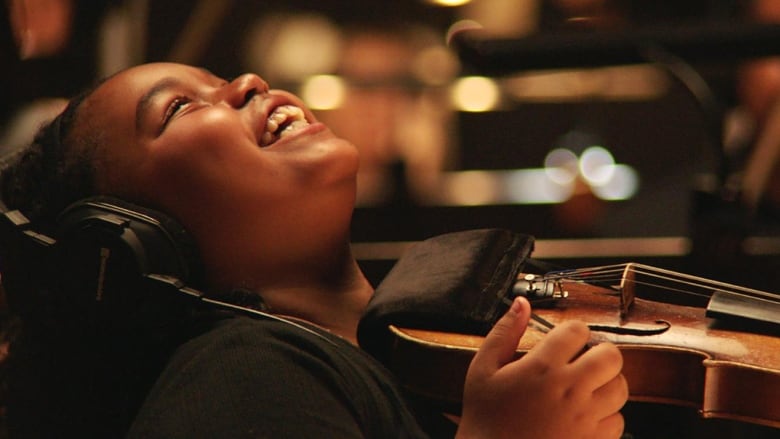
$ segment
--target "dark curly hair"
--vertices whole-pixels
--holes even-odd
[[[95,194],[95,172],[92,159],[98,142],[96,133],[86,133],[78,136],[74,135],[74,127],[83,103],[98,85],[73,98],[62,113],[49,123],[41,128],[29,147],[11,155],[2,162],[3,170],[0,179],[0,193],[3,201],[9,209],[17,209],[24,213],[42,231],[50,231],[59,212],[74,201]]]
[[[97,143],[93,135],[79,136],[74,135],[74,128],[82,105],[100,83],[75,96],[61,114],[40,129],[31,144],[22,149],[6,152],[0,159],[0,195],[7,209],[20,211],[43,233],[52,233],[59,212],[74,201],[95,194],[95,173],[92,159]],[[11,309],[3,309],[1,338],[6,350],[10,346],[10,357],[4,357],[0,363],[0,404],[2,408],[3,431],[7,429],[17,434],[25,435],[38,428],[43,435],[46,427],[21,427],[6,416],[6,406],[10,412],[28,412],[18,407],[36,407],[30,413],[50,409],[44,405],[33,405],[30,400],[24,402],[18,395],[35,394],[30,385],[33,374],[52,384],[48,389],[53,392],[54,386],[48,379],[40,376],[44,371],[38,366],[63,359],[62,352],[48,345],[44,348],[36,342],[28,342],[31,332],[19,328],[26,326],[12,305],[13,280],[22,262],[14,260],[16,251],[12,242],[1,242],[0,251],[2,256],[3,284],[0,288]],[[60,427],[63,423],[49,422],[53,426]],[[31,361],[37,355],[43,355],[42,359]],[[35,426],[35,422],[28,422],[27,426]],[[47,355],[33,353],[47,351]],[[77,368],[65,367],[66,371]]]

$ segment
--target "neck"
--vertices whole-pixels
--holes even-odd
[[[313,280],[307,276],[308,281],[299,284],[282,286],[264,290],[262,294],[264,300],[272,312],[305,320],[352,342],[357,345],[357,325],[373,293],[373,288],[360,270],[355,260],[350,256],[339,276],[330,275]]]

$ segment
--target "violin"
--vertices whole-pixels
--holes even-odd
[[[780,296],[773,294],[635,263],[605,266],[538,274],[519,274],[512,293],[527,296],[532,304],[533,313],[531,321],[517,348],[518,358],[534,346],[555,325],[573,319],[585,322],[591,329],[592,343],[612,342],[621,350],[624,358],[623,374],[627,380],[632,401],[660,403],[697,408],[703,418],[722,418],[780,428]],[[478,335],[452,333],[390,325],[389,330],[393,337],[392,350],[386,363],[412,393],[435,404],[452,413],[458,413],[467,368],[484,338]],[[663,300],[680,296],[693,297],[693,301]]]

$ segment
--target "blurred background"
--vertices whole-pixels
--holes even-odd
[[[200,65],[226,78],[251,70],[266,78],[274,88],[287,88],[299,94],[335,132],[353,141],[361,150],[358,203],[353,226],[353,246],[371,281],[378,282],[410,243],[444,232],[483,227],[504,227],[536,236],[536,257],[564,266],[636,261],[771,291],[780,291],[780,180],[777,173],[780,151],[780,124],[771,124],[780,77],[780,61],[768,56],[780,53],[780,33],[759,34],[758,39],[738,40],[741,31],[780,19],[780,2],[743,0],[358,0],[164,0],[5,0],[2,15],[0,87],[0,149],[11,152],[28,142],[39,125],[62,108],[63,100],[98,79],[128,66],[149,61],[174,61]],[[502,41],[510,43],[501,56],[466,57],[465,41]]]
[[[6,0],[0,4],[0,161],[28,143],[39,126],[62,109],[65,99],[103,77],[129,66],[149,61],[176,61],[202,66],[227,79],[252,70],[267,79],[273,87],[294,90],[338,134],[353,141],[361,150],[358,199],[353,224],[353,248],[370,280],[377,284],[411,243],[439,234],[464,229],[502,227],[536,236],[535,257],[562,267],[581,267],[634,261],[773,292],[780,292],[780,30],[780,0],[330,0]],[[683,435],[692,438],[729,434],[735,425],[710,421],[705,429]],[[676,416],[639,407],[650,424],[688,424]],[[0,328],[0,365],[7,354],[7,328]],[[728,437],[758,437],[737,432]]]

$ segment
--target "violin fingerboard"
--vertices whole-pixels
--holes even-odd
[[[716,290],[712,295],[711,299],[707,307],[706,314],[709,317],[719,319],[730,319],[737,318],[760,323],[767,323],[780,325],[780,301],[760,298],[753,296],[737,294],[720,290]]]

